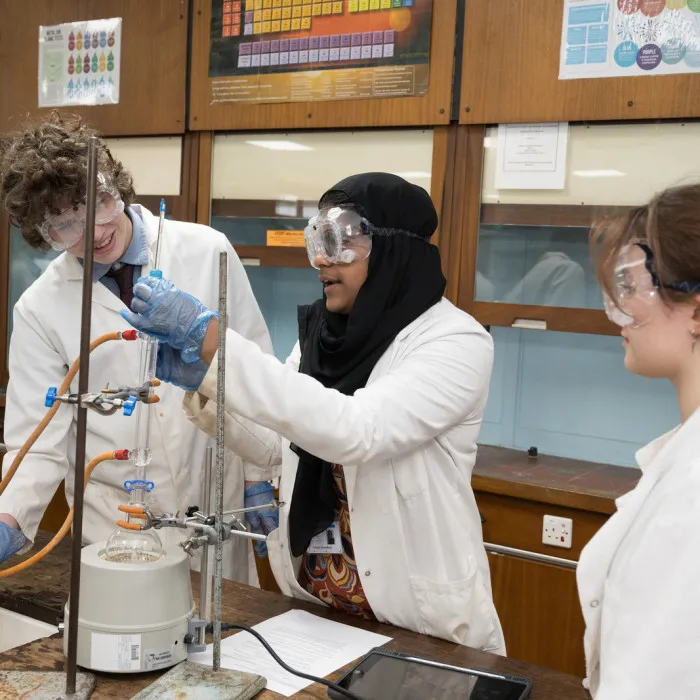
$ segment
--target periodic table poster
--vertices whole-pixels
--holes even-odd
[[[39,60],[38,107],[55,107],[77,105],[117,104],[119,100],[121,40],[121,18],[102,19],[39,27]]]
[[[212,0],[211,43],[209,74],[211,81],[211,103],[243,102],[248,103],[276,103],[414,96],[424,95],[428,91],[431,20],[433,0],[338,0],[334,1],[302,0]]]

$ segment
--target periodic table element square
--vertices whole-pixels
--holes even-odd
[[[262,67],[268,67],[270,64],[270,54],[268,53],[266,54],[261,54],[261,58],[260,63]]]
[[[272,0],[264,0],[263,3],[263,8],[266,9],[271,9],[272,7]]]
[[[287,8],[283,8],[282,11],[282,19],[291,19],[292,13],[292,9],[294,8],[289,7]]]
[[[227,1],[223,3],[223,13],[225,14],[234,12],[233,11],[233,4],[231,1]]]
[[[301,21],[301,29],[306,31],[311,29],[311,18],[309,17],[303,17]]]
[[[315,16],[320,16],[322,13],[322,3],[318,2],[319,3],[314,3],[312,6],[312,15]]]
[[[231,25],[227,25],[222,27],[222,36],[226,38],[231,36]]]
[[[380,8],[380,0],[370,0],[370,10],[379,10]]]
[[[400,8],[404,5],[403,4],[402,0],[392,0],[392,7],[395,8]]]
[[[280,9],[282,8],[272,9],[272,19],[273,21],[282,19],[282,11],[284,10]]]
[[[372,49],[372,58],[382,58],[383,56],[383,45],[374,45]]]
[[[240,0],[234,0],[232,3],[232,8],[233,12],[239,12],[239,14],[242,10],[242,1]]]
[[[262,31],[262,22],[254,22],[253,27],[255,35],[256,34],[260,34]]]
[[[293,0],[292,4],[295,6],[299,6],[303,4],[303,0]]]
[[[322,8],[322,14],[325,15],[331,15],[332,13],[332,7],[333,3],[331,2],[323,2]]]
[[[288,20],[282,20],[281,25],[281,31],[283,32],[287,32],[291,30],[291,20],[286,19]]]
[[[343,4],[342,0],[341,1],[337,1],[333,2],[333,14],[343,14]]]
[[[291,22],[291,30],[294,31],[299,31],[301,28],[301,20],[302,19],[298,18],[296,19],[292,19]]]
[[[358,12],[359,8],[359,1],[357,0],[350,0],[348,6],[348,11],[352,13],[357,12]]]
[[[391,0],[381,0],[380,6],[381,5],[380,9],[384,10],[385,9],[391,9]]]
[[[286,7],[291,7],[292,3],[292,0],[283,0],[283,6]]]
[[[359,0],[359,11],[363,12],[369,10],[369,0]]]
[[[263,12],[262,20],[265,21],[270,21],[272,18],[272,10],[270,9],[265,9]]]
[[[303,50],[299,51],[299,63],[301,64],[305,64],[309,62],[309,51],[307,50]]]
[[[281,8],[282,6],[282,0],[273,0],[273,8]]]
[[[233,22],[233,16],[230,14],[224,14],[223,17],[223,25],[231,25]]]
[[[304,5],[302,9],[302,16],[305,17],[311,17],[312,6],[310,5]]]
[[[250,10],[254,10],[255,0],[245,0],[245,7],[246,11]]]
[[[281,30],[281,21],[277,20],[273,20],[271,23],[271,31],[274,33],[279,33]]]
[[[271,21],[266,21],[264,22],[263,23],[263,30],[262,28],[263,33],[269,33],[272,31],[271,26]]]
[[[263,11],[261,10],[257,10],[254,14],[254,22],[261,22],[263,18]]]
[[[292,11],[292,18],[301,18],[302,14],[302,7],[294,7]]]
[[[394,44],[392,43],[386,43],[388,44],[384,44],[383,49],[384,52],[383,57],[386,58],[392,58],[394,55]]]
[[[254,7],[255,10],[262,10],[263,8],[263,0],[255,0]]]
[[[244,26],[244,35],[247,36],[252,36],[254,32],[254,24],[252,23],[246,23]]]
[[[241,25],[233,25],[231,28],[231,36],[240,36],[241,30]]]
[[[340,50],[340,60],[347,61],[345,60],[350,60],[351,56],[351,51],[350,47],[342,47]]]

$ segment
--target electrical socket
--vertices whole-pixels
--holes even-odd
[[[543,544],[557,547],[570,549],[572,546],[572,535],[573,523],[571,519],[562,517],[548,515],[544,515],[542,539]]]

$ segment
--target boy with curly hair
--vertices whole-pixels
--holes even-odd
[[[14,309],[5,423],[5,471],[42,416],[46,388],[60,384],[68,367],[79,354],[88,141],[98,133],[81,120],[56,114],[0,141],[0,200],[30,247],[62,252],[20,298]],[[131,174],[113,157],[103,139],[98,140],[98,189],[96,210],[94,261],[92,315],[92,336],[129,328],[118,312],[131,304],[133,283],[153,265],[159,219],[137,203]],[[218,298],[218,252],[229,253],[229,326],[271,353],[270,337],[242,264],[224,235],[204,225],[165,220],[160,265],[169,279],[214,307]],[[44,511],[61,481],[65,479],[67,500],[72,503],[76,426],[75,411],[64,405],[34,445],[0,499],[0,562],[30,547]],[[183,391],[169,385],[158,388],[160,400],[153,412],[149,439],[153,455],[147,478],[155,483],[150,502],[156,511],[181,512],[189,505],[201,503],[204,455],[209,439],[189,422],[182,411]],[[83,535],[86,544],[107,539],[114,529],[120,503],[128,502],[122,483],[134,475],[130,462],[111,462],[97,469],[86,486]],[[139,378],[140,343],[113,342],[99,348],[90,359],[89,391],[100,391],[109,381],[135,385]],[[117,414],[108,418],[89,411],[87,427],[87,460],[104,451],[134,447],[136,420]],[[255,468],[229,453],[225,503],[228,509],[244,506],[244,479],[256,482]],[[249,550],[244,539],[236,540],[227,545],[226,577],[246,582],[256,579],[253,571],[248,572]],[[180,538],[175,530],[161,530],[165,550],[176,545]]]

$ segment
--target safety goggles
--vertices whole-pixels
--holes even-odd
[[[339,264],[348,264],[369,258],[372,248],[372,237],[376,235],[404,235],[424,240],[421,236],[400,229],[382,228],[375,227],[355,210],[341,206],[322,210],[315,216],[310,219],[304,231],[307,254],[312,267],[319,269],[318,259],[322,259],[324,265]]]
[[[84,236],[86,225],[86,204],[80,204],[76,208],[71,207],[54,216],[47,217],[43,223],[37,227],[44,241],[57,251],[64,251],[76,245]],[[99,172],[95,213],[95,225],[101,225],[108,224],[124,210],[124,203],[116,187],[106,179],[103,174]]]
[[[700,282],[684,282],[662,283],[655,272],[653,262],[653,253],[645,243],[634,243],[623,248],[614,270],[614,300],[604,294],[604,305],[608,318],[620,327],[641,327],[650,321],[654,308],[661,300],[659,289],[663,288],[686,293],[700,293]]]

